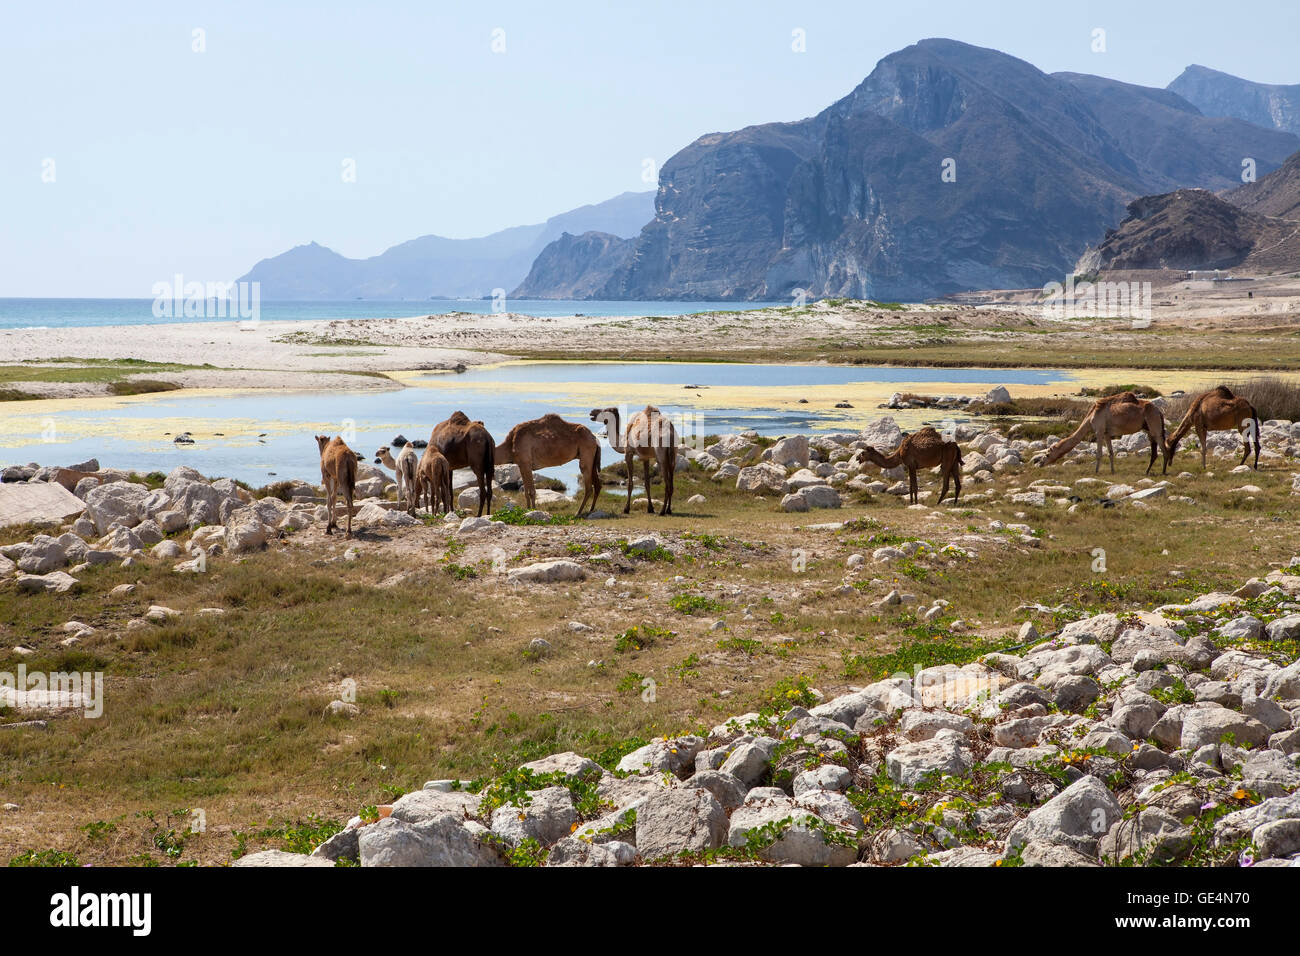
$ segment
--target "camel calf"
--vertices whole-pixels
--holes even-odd
[[[382,446],[376,453],[375,463],[384,465],[395,472],[398,489],[398,504],[404,504],[408,513],[414,515],[417,505],[417,472],[419,459],[414,449],[408,442],[394,460],[389,446]]]
[[[328,514],[326,534],[331,534],[338,526],[334,514],[336,499],[341,494],[344,498],[347,511],[347,525],[346,538],[352,538],[352,518],[358,460],[356,454],[346,444],[341,437],[330,438],[324,435],[316,435],[320,453],[322,478]]]
[[[418,461],[414,486],[417,503],[424,499],[431,514],[436,510],[445,513],[453,510],[452,489],[452,470],[447,459],[431,442]]]

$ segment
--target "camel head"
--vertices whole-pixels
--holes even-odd
[[[1043,452],[1038,453],[1032,460],[1032,463],[1039,467],[1053,464],[1063,458],[1068,449],[1063,441],[1058,441]]]
[[[617,439],[620,428],[620,414],[617,408],[611,407],[602,409],[591,409],[590,414],[591,420],[605,425],[610,436]]]
[[[330,437],[326,435],[316,435],[315,438],[318,444],[318,451],[323,454],[325,449],[331,441]]]
[[[375,452],[375,464],[380,465],[386,465],[391,468],[395,468],[395,464],[392,458],[390,446],[383,446]]]

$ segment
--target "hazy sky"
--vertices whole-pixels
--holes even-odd
[[[943,36],[1003,50],[1050,72],[1069,69],[1162,87],[1193,61],[1262,82],[1299,83],[1300,3],[1260,0],[1236,7],[1206,2],[844,2],[618,2],[457,2],[450,0],[311,2],[42,2],[0,8],[0,296],[150,296],[151,285],[178,272],[199,282],[235,279],[259,259],[312,239],[350,256],[368,256],[418,235],[471,236],[530,222],[628,190],[654,188],[642,180],[645,159],[659,163],[703,133],[811,115],[854,88],[884,55],[926,37]],[[1092,31],[1106,30],[1106,53],[1092,53]],[[806,53],[791,49],[794,30],[804,30]],[[355,182],[344,182],[344,161],[355,161]],[[204,52],[195,52],[195,29],[203,30]]]

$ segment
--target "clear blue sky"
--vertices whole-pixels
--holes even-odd
[[[1193,61],[1262,82],[1299,83],[1300,3],[1260,0],[1235,6],[1204,2],[824,2],[457,2],[450,0],[395,2],[68,2],[7,3],[0,12],[0,296],[149,296],[151,285],[178,272],[199,282],[234,279],[259,259],[313,239],[352,257],[374,255],[393,243],[430,233],[462,238],[532,221],[627,190],[643,189],[643,159],[662,161],[702,133],[811,115],[856,86],[882,56],[925,37],[943,36],[1003,50],[1045,69],[1087,72],[1162,87]],[[1107,52],[1090,50],[1095,27],[1106,29]],[[806,31],[806,53],[790,49],[795,28]],[[356,161],[356,183],[342,182],[342,163]],[[192,52],[195,28],[205,30],[206,53]],[[45,159],[54,159],[55,182],[41,182]],[[490,48],[496,28],[504,29],[505,53]]]

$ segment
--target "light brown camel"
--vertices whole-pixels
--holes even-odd
[[[617,408],[591,409],[590,419],[605,424],[609,442],[614,451],[625,456],[628,487],[628,495],[624,513],[630,512],[634,480],[634,459],[639,458],[643,462],[648,513],[655,514],[651,491],[651,462],[657,462],[665,485],[664,499],[660,515],[670,515],[677,455],[677,437],[673,423],[656,408],[648,405],[644,410],[633,415],[629,421],[625,436],[622,429],[620,412]]]
[[[934,428],[926,426],[911,434],[904,436],[897,449],[888,455],[882,455],[876,448],[868,447],[862,451],[866,458],[884,470],[902,465],[907,468],[909,479],[909,499],[912,504],[919,503],[917,472],[922,469],[927,469],[940,466],[942,476],[942,487],[938,502],[942,502],[948,491],[950,477],[954,485],[953,503],[957,503],[961,489],[961,469],[963,461],[959,445],[954,441],[946,441]]]
[[[1209,431],[1228,430],[1239,431],[1245,427],[1243,458],[1239,464],[1244,464],[1250,455],[1252,435],[1254,440],[1254,469],[1258,471],[1260,448],[1260,425],[1257,411],[1249,401],[1232,393],[1226,386],[1221,385],[1195,398],[1178,426],[1168,440],[1167,457],[1171,463],[1180,441],[1194,428],[1200,443],[1203,470],[1207,467],[1207,435]]]
[[[479,493],[477,515],[481,516],[485,508],[491,514],[492,489],[494,474],[494,456],[495,444],[491,436],[481,421],[471,421],[462,411],[456,411],[445,421],[434,427],[429,444],[445,457],[450,469],[471,468],[475,476]]]
[[[444,513],[454,510],[452,491],[452,471],[446,458],[431,444],[426,447],[417,464],[414,484],[417,506],[423,499],[430,513],[437,512]]]
[[[1126,391],[1095,402],[1076,430],[1050,447],[1037,463],[1041,466],[1053,464],[1091,435],[1096,443],[1096,463],[1095,472],[1099,474],[1103,443],[1109,456],[1111,473],[1115,472],[1112,439],[1141,431],[1146,433],[1151,444],[1151,456],[1146,470],[1148,474],[1153,466],[1158,452],[1163,452],[1162,474],[1166,473],[1171,455],[1166,445],[1165,419],[1159,407],[1150,401],[1138,398],[1132,391]]]
[[[413,515],[418,504],[416,479],[417,469],[419,459],[413,447],[409,443],[404,445],[395,460],[392,455],[390,446],[383,446],[375,452],[375,463],[384,465],[395,472],[396,478],[399,504],[405,505],[407,512]]]
[[[328,514],[326,534],[331,534],[338,526],[334,514],[336,500],[339,495],[343,496],[347,511],[347,529],[345,537],[352,538],[352,518],[358,460],[356,454],[346,444],[341,437],[330,438],[325,435],[316,435],[320,454],[322,479]]]
[[[590,510],[594,510],[601,486],[599,474],[601,453],[600,442],[587,426],[567,421],[556,414],[547,414],[536,419],[518,424],[511,429],[504,441],[495,447],[494,460],[496,464],[515,463],[519,468],[524,488],[526,508],[536,508],[535,470],[562,465],[574,459],[578,459],[584,491],[577,512],[580,517],[590,498]]]

